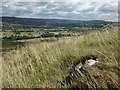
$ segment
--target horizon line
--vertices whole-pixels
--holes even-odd
[[[56,20],[71,20],[75,21],[73,20],[78,21],[100,21],[113,22],[119,22],[117,21],[106,20],[94,19],[89,19],[87,20],[83,19],[85,20],[79,19],[73,19],[61,18],[45,18],[33,17],[26,17],[14,16],[0,16],[1,18],[4,17],[9,17],[13,18],[12,17],[17,18],[21,18],[25,19],[23,18],[32,19],[46,19],[53,20],[51,19]]]

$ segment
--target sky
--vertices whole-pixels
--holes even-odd
[[[64,19],[81,20],[99,20],[114,21],[118,21],[118,0],[83,0],[85,1],[81,0],[5,0],[1,0],[2,4],[2,16],[12,16],[24,18],[36,18],[53,19]]]

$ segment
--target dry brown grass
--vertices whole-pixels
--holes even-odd
[[[77,37],[62,38],[58,41],[52,42],[44,42],[37,44],[31,44],[21,48],[17,50],[14,50],[5,54],[3,57],[4,57],[3,64],[3,87],[10,87],[14,88],[23,87],[39,87],[43,88],[47,87],[51,88],[62,87],[76,87],[83,88],[81,87],[94,88],[106,88],[111,86],[111,88],[114,87],[118,87],[118,81],[117,70],[118,66],[117,59],[117,51],[118,37],[117,35],[118,31],[116,27],[112,27],[112,29],[107,31],[101,32],[95,32],[84,35]],[[72,84],[73,85],[69,85],[61,86],[60,82],[64,80],[65,77],[69,75],[70,70],[71,70],[74,63],[75,62],[79,60],[82,56],[87,55],[91,55],[91,54],[99,57],[103,57],[104,59],[100,62],[89,68],[87,71],[86,77],[80,77],[76,78]]]

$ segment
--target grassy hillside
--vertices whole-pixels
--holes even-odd
[[[39,87],[46,88],[44,87],[53,88],[59,87],[68,88],[74,87],[81,88],[115,88],[119,86],[118,83],[118,64],[117,60],[118,51],[117,53],[118,43],[118,32],[117,27],[110,26],[112,27],[107,31],[105,28],[103,32],[95,31],[88,34],[84,34],[80,36],[68,37],[64,37],[59,39],[59,40],[52,42],[41,42],[32,44],[27,44],[23,47],[16,50],[13,50],[3,55],[4,60],[3,61],[3,87],[15,87],[13,88],[20,87]],[[102,61],[101,61],[97,63],[93,66],[87,69],[87,72],[84,77],[79,76],[76,78],[74,80],[71,84],[67,84],[67,82],[63,84],[61,84],[69,75],[73,70],[74,68],[74,63],[81,60],[81,57],[83,57],[86,55],[93,55],[102,58]]]

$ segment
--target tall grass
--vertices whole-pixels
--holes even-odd
[[[118,67],[117,58],[118,53],[117,55],[118,35],[117,37],[118,32],[117,27],[111,27],[111,29],[102,31],[102,32],[97,31],[87,34],[75,37],[63,38],[59,39],[58,41],[52,42],[41,42],[38,44],[26,44],[26,46],[21,48],[20,49],[11,51],[2,56],[4,57],[3,64],[3,87],[7,87],[5,88],[11,87],[13,88],[24,87],[28,88],[33,87],[46,88],[44,87],[53,88],[59,87],[58,88],[62,87],[66,88],[75,87],[84,88],[82,87],[93,88],[111,88],[118,87],[118,78],[117,71]],[[80,60],[81,57],[87,55],[95,55],[104,59],[93,66],[87,69],[87,73],[85,77],[77,77],[73,82],[71,85],[66,84],[63,86],[61,86],[61,82],[67,77],[73,68],[74,63]]]

